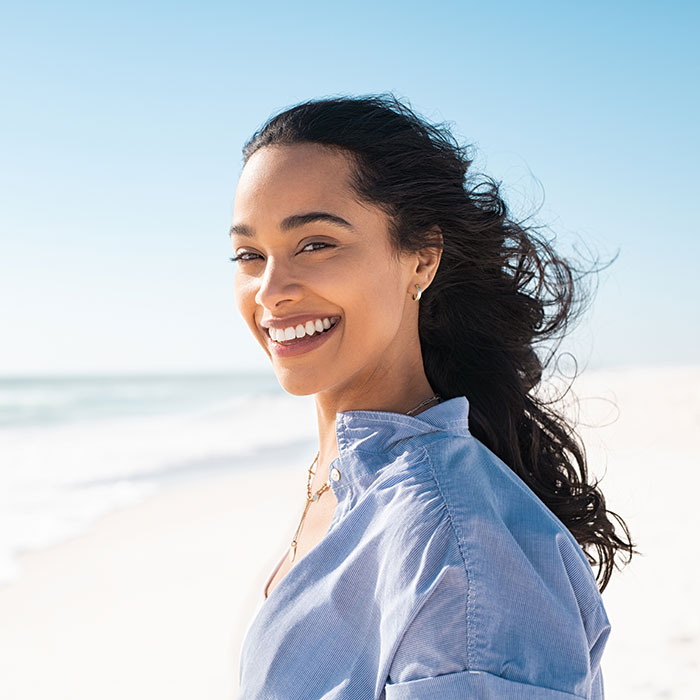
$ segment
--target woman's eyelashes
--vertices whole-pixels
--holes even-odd
[[[230,257],[230,261],[237,262],[248,261],[260,256],[254,253],[243,252]]]
[[[326,242],[320,241],[316,241],[305,244],[301,252],[313,252],[305,250],[310,246],[322,246],[322,248],[315,248],[312,250],[320,250],[324,248],[331,248],[335,246]]]
[[[336,245],[321,241],[316,241],[305,244],[299,252],[313,252],[329,248],[334,248]],[[245,262],[252,261],[258,258],[262,258],[261,254],[245,251],[230,257],[230,261],[235,262]]]

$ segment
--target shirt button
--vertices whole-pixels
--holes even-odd
[[[341,477],[340,473],[337,468],[333,468],[330,473],[331,479],[335,481],[339,481]]]

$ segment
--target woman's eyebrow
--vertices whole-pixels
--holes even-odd
[[[307,212],[309,213],[291,215],[282,220],[280,227],[282,231],[288,231],[313,222],[322,221],[336,225],[347,229],[354,230],[354,227],[347,221],[341,217],[327,212]],[[255,237],[255,233],[251,227],[245,224],[233,224],[230,228],[230,236],[235,234],[247,237]]]

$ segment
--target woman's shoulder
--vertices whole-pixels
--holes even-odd
[[[499,553],[511,562],[521,561],[524,568],[537,571],[546,581],[548,576],[561,579],[563,574],[574,583],[577,595],[589,598],[588,604],[600,601],[596,580],[585,554],[568,529],[527,485],[499,458],[473,436],[449,436],[426,446],[424,459],[441,497],[465,559],[465,565],[475,574],[489,579],[494,573],[494,565]]]
[[[416,442],[397,454],[385,456],[374,497],[398,508],[406,519],[430,520],[434,518],[450,518],[458,536],[467,535],[461,529],[476,517],[483,525],[517,530],[530,537],[537,531],[553,535],[569,532],[564,525],[524,482],[499,458],[473,436],[442,434],[429,441]]]
[[[428,545],[458,551],[466,567],[474,569],[482,560],[493,561],[493,547],[501,541],[516,546],[520,556],[536,561],[551,563],[551,550],[556,549],[568,560],[572,558],[589,576],[593,588],[597,591],[587,558],[567,528],[520,478],[488,448],[472,436],[443,434],[431,440],[414,443],[405,449],[385,457],[385,464],[371,489],[373,506],[377,511],[378,525],[385,528],[389,537],[406,539],[405,546]]]
[[[609,631],[609,624],[592,570],[582,550],[567,529],[520,479],[499,458],[471,436],[451,436],[422,445],[411,457],[417,476],[406,485],[415,498],[402,502],[404,522],[411,522],[422,541],[411,555],[421,575],[418,588],[426,592],[393,663],[391,677],[401,683],[420,676],[437,653],[445,662],[442,674],[464,667],[521,683],[559,688],[586,696],[592,666],[596,671]],[[425,652],[425,669],[421,669],[416,650]],[[527,657],[532,663],[519,665]],[[435,640],[427,643],[434,631]]]

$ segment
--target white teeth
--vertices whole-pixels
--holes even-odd
[[[339,320],[339,317],[334,317],[334,323],[331,323],[331,318],[327,317],[322,319],[309,320],[304,325],[291,326],[283,329],[275,328],[268,328],[268,334],[273,341],[280,342],[303,338],[305,335],[311,336],[329,329],[333,324]]]

